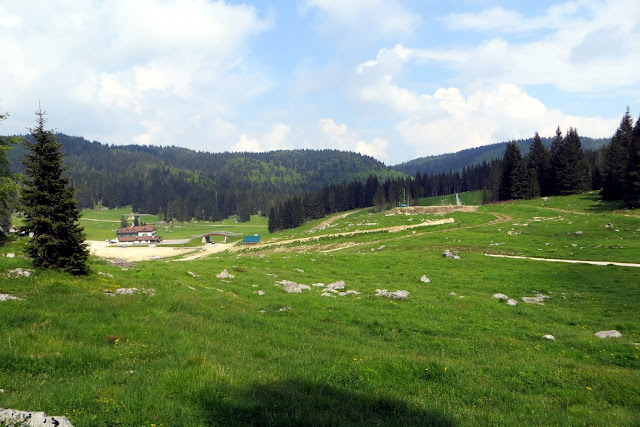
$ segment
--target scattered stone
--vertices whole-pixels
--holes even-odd
[[[535,296],[537,297],[522,297],[521,299],[526,303],[533,304],[544,305],[544,298]]]
[[[386,248],[386,247],[387,246],[383,245],[379,247],[378,250],[382,250]]]
[[[516,306],[518,304],[516,300],[512,299],[508,299],[506,303],[507,305],[512,306]]]
[[[579,245],[575,244],[570,245],[573,247],[577,247]]]
[[[542,197],[543,202],[544,201],[548,201],[549,198],[547,197]]]
[[[300,294],[304,291],[303,290],[300,286],[300,285],[294,282],[290,282],[286,284],[284,284],[284,288],[283,288],[286,293],[296,294]]]
[[[555,337],[553,335],[547,334],[548,335],[543,335],[543,338],[550,340],[555,340]]]
[[[287,306],[283,307],[278,310],[281,312],[287,311],[291,311],[292,309],[291,307]]]
[[[15,253],[8,253],[4,255],[5,257],[10,258],[15,258]]]
[[[492,295],[492,298],[508,300],[510,298],[506,295],[501,293],[497,293]]]
[[[298,283],[298,287],[303,290],[311,290],[311,287],[309,285],[299,284]]]
[[[348,295],[359,295],[360,293],[354,290],[348,290],[343,294]]]
[[[334,297],[336,296],[328,292],[323,292],[321,295],[321,296],[326,297]]]
[[[304,273],[305,271],[302,269],[295,269],[293,270],[300,273]]]
[[[336,294],[340,292],[339,291],[331,288],[325,288],[323,291],[323,293],[332,293]]]
[[[222,279],[234,279],[235,277],[235,276],[231,274],[225,269],[220,273],[216,275],[217,278]]]
[[[375,296],[387,296],[388,298],[395,299],[405,300],[408,299],[409,293],[408,291],[404,290],[399,290],[392,292],[390,292],[386,290],[381,289],[377,289],[375,292]]]
[[[315,262],[317,260],[315,259],[311,259],[311,262]]]
[[[611,330],[607,331],[600,331],[594,334],[598,337],[602,339],[607,338],[618,338],[622,337],[622,335],[619,331],[615,330]]]
[[[104,293],[111,296],[120,295],[129,295],[137,293],[143,293],[151,295],[155,295],[156,290],[152,288],[147,289],[129,288],[119,288],[114,291],[106,290],[105,289]]]
[[[190,271],[188,271],[188,274],[195,278],[196,278],[199,276],[195,273]]]
[[[102,272],[98,272],[98,275],[105,276],[109,278],[113,278],[115,277],[111,274]]]
[[[257,284],[253,284],[255,285],[252,285],[252,287],[258,287],[261,285]]]
[[[420,279],[421,282],[425,283],[429,283],[431,282],[429,278],[425,275],[423,275]]]
[[[260,310],[259,313],[263,313],[262,314],[266,313],[266,310]]]
[[[454,255],[453,259],[455,260],[459,260],[461,259],[459,255]]]
[[[120,267],[124,269],[125,268],[129,268],[133,266],[133,264],[122,259],[109,259],[107,262],[111,265]]]
[[[330,289],[339,290],[345,289],[346,284],[345,283],[344,281],[337,281],[327,285],[326,289]]]
[[[12,409],[6,409],[0,408],[0,425],[17,426],[22,426],[65,427],[73,427],[73,426],[66,416],[48,416],[43,412],[27,411],[23,411]]]
[[[453,258],[454,256],[454,254],[450,251],[452,250],[447,250],[441,255],[445,258]]]
[[[578,236],[582,235],[584,233],[581,231],[576,231],[574,234]]]
[[[190,286],[188,286],[188,289],[195,291],[196,289],[194,287]]]
[[[450,292],[449,295],[451,296],[455,296],[458,295],[454,292]]]
[[[9,294],[0,294],[0,302],[4,301],[13,300],[21,300],[23,299]]]
[[[310,286],[317,287],[325,287],[325,284],[323,283],[314,283]]]
[[[255,291],[254,294],[256,294],[260,296],[266,295],[265,294],[265,292],[261,290],[257,290],[259,291]]]
[[[16,269],[11,270],[8,272],[9,276],[24,277],[30,277],[30,276],[33,271],[33,270],[24,269],[20,268],[16,268]]]

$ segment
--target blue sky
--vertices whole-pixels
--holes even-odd
[[[503,1],[300,0],[296,1],[118,0],[0,1],[0,109],[12,116],[2,124],[1,133],[22,133],[36,122],[33,113],[40,103],[48,113],[50,128],[110,144],[176,145],[204,151],[262,151],[299,148],[333,148],[369,154],[390,165],[416,158],[514,139],[552,135],[556,127],[576,127],[582,136],[611,137],[628,105],[636,118],[640,104],[640,5],[637,0]]]

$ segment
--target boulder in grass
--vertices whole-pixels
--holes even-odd
[[[225,269],[220,273],[216,275],[217,278],[222,279],[234,279],[235,277],[235,276],[231,274]]]
[[[546,339],[551,340],[555,340],[555,337],[553,335],[547,334],[548,335],[543,335],[543,338]]]
[[[431,282],[429,278],[425,275],[423,275],[420,279],[421,282],[425,283],[429,283]]]
[[[602,339],[609,338],[618,338],[622,337],[622,335],[619,331],[615,330],[611,330],[607,331],[600,331],[594,334],[598,337]]]
[[[384,289],[377,289],[375,292],[375,296],[385,296],[392,299],[397,299],[404,300],[408,299],[409,293],[408,291],[404,290],[399,290],[392,292],[390,292]]]
[[[33,271],[27,269],[18,268],[11,270],[8,272],[10,276],[17,277],[30,277]]]
[[[296,283],[289,283],[283,286],[285,287],[283,288],[286,293],[297,294],[301,294],[303,291],[300,286]]]
[[[507,300],[510,298],[508,296],[502,293],[497,293],[492,295],[492,298],[498,299],[502,299]]]
[[[12,409],[6,409],[0,408],[0,425],[17,426],[40,426],[73,427],[70,421],[64,416],[47,416],[44,412],[28,411],[23,411]]]
[[[342,281],[337,281],[330,284],[326,286],[326,289],[342,290],[345,289],[346,285],[344,281],[340,280]]]
[[[9,294],[0,294],[0,303],[1,301],[16,300],[21,300],[23,299]]]
[[[507,305],[512,306],[516,306],[518,304],[516,300],[512,299],[508,299],[506,303]]]
[[[321,295],[321,296],[326,297],[334,297],[336,296],[328,292],[323,292]]]
[[[537,297],[524,297],[520,298],[526,303],[531,304],[544,305],[544,298],[535,296]]]

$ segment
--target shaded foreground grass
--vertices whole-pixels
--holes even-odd
[[[67,414],[75,425],[468,425],[637,425],[640,421],[640,341],[638,270],[611,266],[561,265],[506,259],[492,259],[481,255],[491,241],[512,236],[510,251],[538,252],[537,239],[552,239],[555,246],[572,237],[561,231],[568,221],[549,221],[553,234],[538,236],[546,230],[529,225],[520,236],[498,232],[499,225],[480,227],[476,219],[491,219],[493,210],[519,223],[542,208],[525,203],[488,206],[479,214],[455,214],[474,228],[387,236],[384,249],[377,243],[330,253],[273,253],[254,250],[183,263],[141,262],[126,271],[94,260],[92,270],[112,274],[78,278],[38,270],[32,278],[0,278],[0,293],[11,293],[25,300],[0,302],[0,389],[0,406]],[[362,295],[336,298],[321,297],[319,287],[299,295],[286,294],[273,283],[281,278],[307,284],[340,280]],[[550,296],[544,306],[523,304],[512,308],[490,296],[498,291],[517,299],[540,292]],[[156,294],[107,296],[103,290],[122,287],[155,288]],[[409,290],[407,302],[372,296],[376,288]],[[583,232],[596,232],[611,213],[596,213]],[[1,258],[2,270],[30,266],[24,258]],[[624,334],[621,339],[599,340],[593,333],[615,328]],[[461,251],[461,260],[442,259],[441,251],[448,248]],[[214,276],[225,268],[237,277],[223,282]],[[638,253],[635,240],[629,239],[631,256]],[[20,242],[2,249],[20,253]],[[423,273],[432,280],[428,285],[418,281]],[[555,342],[541,338],[553,333]],[[575,199],[565,198],[564,208]]]

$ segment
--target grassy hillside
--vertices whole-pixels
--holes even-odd
[[[93,274],[85,278],[38,270],[29,278],[9,278],[6,272],[17,267],[30,268],[27,260],[21,257],[22,241],[0,249],[1,253],[18,253],[16,258],[0,257],[0,290],[24,299],[0,302],[0,368],[1,406],[67,415],[76,426],[267,425],[636,425],[640,423],[640,330],[637,308],[640,303],[638,268],[543,262],[534,260],[486,257],[485,253],[583,260],[639,262],[640,243],[637,212],[617,210],[620,206],[601,202],[592,194],[481,206],[477,211],[463,212],[393,210],[376,214],[364,209],[268,236],[263,245],[186,262],[143,261],[124,269],[93,259]],[[324,298],[319,287],[288,295],[274,282],[285,279],[309,285],[342,280],[360,295]],[[156,290],[152,293],[110,296],[104,293],[124,286]],[[410,291],[407,301],[374,296],[375,289]],[[615,328],[623,338],[600,340],[593,333]],[[520,298],[545,294],[544,305],[526,304]],[[514,308],[491,295],[501,292],[519,301]],[[461,259],[443,259],[446,248],[458,253]],[[226,268],[234,279],[217,279],[215,275]],[[449,218],[455,222],[430,226],[430,222]],[[419,281],[426,274],[431,283]]]

